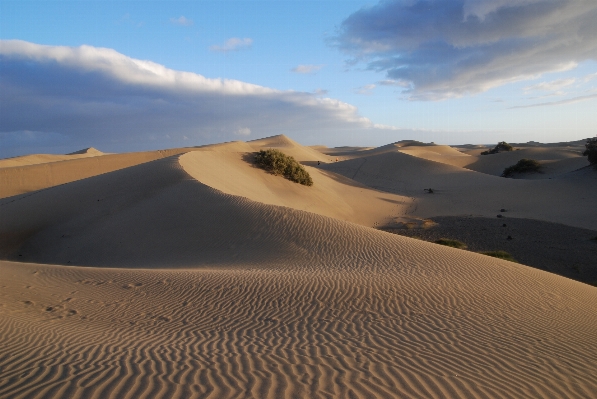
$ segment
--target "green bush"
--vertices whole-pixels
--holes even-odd
[[[461,249],[465,249],[467,246],[463,243],[457,240],[449,239],[445,238],[441,238],[437,240],[436,239],[435,243],[438,244],[455,248]]]
[[[536,160],[528,159],[521,159],[514,165],[505,168],[502,174],[502,177],[508,177],[515,173],[538,172],[541,166]]]
[[[583,153],[584,156],[585,154],[588,158],[589,163],[592,165],[597,165],[597,136],[596,138],[592,138],[588,139],[586,144],[585,145],[586,149]]]
[[[492,149],[487,151],[481,152],[481,155],[485,155],[494,154],[501,152],[504,152],[513,151],[514,148],[511,145],[504,141],[497,143],[497,145]]]
[[[256,164],[276,175],[281,175],[294,182],[308,186],[312,186],[313,182],[308,172],[292,157],[285,154],[278,150],[272,149],[258,151],[255,157]]]
[[[499,250],[497,251],[491,251],[481,252],[481,254],[501,259],[513,262],[518,263],[512,256],[512,255],[507,252]]]

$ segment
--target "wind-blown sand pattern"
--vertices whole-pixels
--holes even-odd
[[[2,243],[0,269],[0,398],[444,398],[594,397],[597,390],[597,288],[525,266],[383,232],[370,227],[413,214],[421,200],[400,191],[390,178],[385,180],[394,191],[380,192],[353,181],[343,166],[344,177],[325,170],[356,162],[356,158],[320,168],[306,166],[316,182],[313,187],[300,186],[253,167],[245,149],[285,144],[296,156],[315,157],[315,153],[281,137],[260,143],[235,143],[199,149],[2,200],[0,206]],[[451,172],[455,167],[423,159]],[[466,176],[482,175],[467,170]]]

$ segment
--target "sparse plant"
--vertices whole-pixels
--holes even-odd
[[[485,155],[494,154],[501,152],[506,152],[513,151],[514,149],[511,145],[504,141],[500,141],[494,148],[490,150],[481,152],[481,155]]]
[[[585,145],[586,149],[582,154],[588,156],[588,160],[591,165],[595,165],[597,168],[597,137],[593,138],[589,138],[586,143]]]
[[[255,157],[256,164],[276,175],[281,175],[294,182],[308,186],[312,186],[313,182],[308,172],[291,156],[289,156],[278,150],[272,149],[258,151]]]
[[[530,159],[521,159],[514,165],[508,166],[510,167],[505,168],[502,174],[502,177],[508,177],[515,173],[539,172],[541,166],[538,161]]]
[[[435,243],[438,244],[455,248],[459,249],[463,249],[467,248],[466,244],[457,240],[444,238],[441,238],[437,240],[436,239]]]
[[[512,255],[505,251],[499,250],[495,251],[489,251],[481,252],[481,254],[501,259],[506,260],[512,262],[518,263],[512,256]]]

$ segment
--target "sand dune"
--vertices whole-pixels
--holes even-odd
[[[493,213],[506,203],[509,215],[544,215],[578,225],[594,223],[590,203],[595,196],[595,174],[587,168],[548,180],[524,181],[501,178],[426,159],[432,151],[414,144],[411,155],[394,150],[315,167],[307,167],[316,184],[306,188],[252,167],[250,151],[277,147],[303,161],[314,162],[322,155],[281,136],[247,143],[235,142],[170,153],[120,154],[121,169],[112,171],[101,160],[75,181],[0,200],[0,384],[0,398],[71,398],[444,398],[595,397],[597,366],[597,288],[521,265],[368,228],[389,219],[441,211]],[[438,149],[437,156],[457,157],[447,149]],[[532,202],[525,198],[549,193],[549,197]],[[433,195],[421,191],[430,186],[438,189]]]
[[[508,209],[507,217],[528,218],[555,222],[594,230],[597,225],[597,214],[594,210],[593,198],[597,198],[597,175],[593,173],[579,174],[544,180],[524,180],[506,179],[424,159],[397,152],[389,152],[384,154],[359,158],[322,166],[325,170],[329,170],[343,175],[375,189],[417,199],[408,214],[421,217],[467,215],[495,217],[500,209]],[[428,194],[423,190],[431,187],[435,194]]]
[[[81,154],[83,159],[71,159],[77,155],[66,155],[67,159],[48,161],[42,156],[33,156],[38,162],[23,166],[0,168],[0,198],[5,198],[67,183],[158,159],[192,150],[188,149],[175,149],[133,153],[97,156]]]
[[[4,159],[0,159],[0,168],[32,165],[46,163],[62,161],[106,155],[102,152],[92,147],[64,155],[44,154],[38,154],[28,155]]]
[[[307,146],[303,146],[283,135],[279,135],[247,142],[255,151],[271,148],[280,150],[286,154],[291,156],[301,163],[318,162],[316,161],[327,162],[332,162],[334,157],[326,156],[321,152]]]
[[[503,152],[496,154],[480,156],[473,162],[462,166],[475,171],[493,175],[500,176],[506,167],[516,164],[522,158],[538,160],[543,167],[542,173],[525,175],[525,178],[548,178],[560,174],[570,172],[588,165],[587,156],[582,156],[581,152],[564,149],[544,148],[525,148],[515,151],[507,152]]]
[[[209,151],[188,152],[178,160],[186,172],[200,182],[228,194],[244,197],[261,203],[282,206],[311,212],[372,227],[385,224],[394,218],[404,214],[412,202],[410,198],[374,190],[339,175],[306,166],[314,182],[313,187],[307,187],[270,174],[252,164],[252,154],[231,152],[225,154]]]

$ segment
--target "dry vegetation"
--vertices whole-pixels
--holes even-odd
[[[514,150],[512,146],[506,142],[502,141],[497,144],[493,149],[487,151],[481,152],[481,155],[486,155],[495,154],[501,152],[507,152],[512,151]]]
[[[502,174],[502,177],[509,177],[516,173],[539,172],[541,166],[538,161],[531,159],[521,159],[514,165],[508,166],[510,167],[505,168]]]
[[[597,136],[596,138],[592,138],[588,139],[585,145],[586,149],[583,153],[583,155],[587,156],[590,164],[593,165],[597,166]]]
[[[256,164],[276,175],[282,175],[292,181],[303,185],[312,186],[313,182],[308,172],[291,156],[285,154],[278,150],[272,149],[260,150],[255,157]]]

